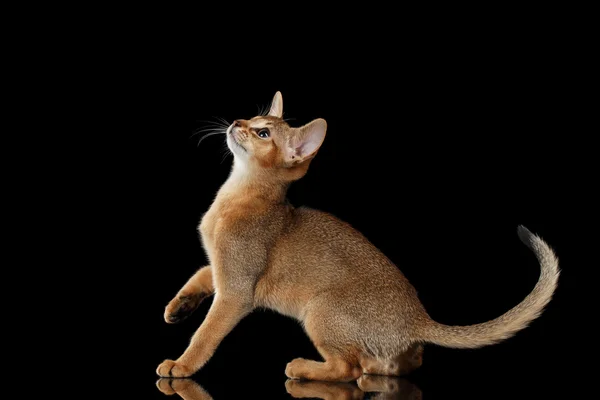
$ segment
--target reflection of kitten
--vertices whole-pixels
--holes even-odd
[[[355,383],[313,381],[287,380],[285,386],[288,393],[295,398],[344,399],[395,400],[422,400],[422,394],[419,388],[405,379],[393,377],[364,375]],[[160,378],[156,383],[159,390],[166,395],[178,394],[184,400],[212,400],[212,398],[198,383],[191,379]],[[262,382],[258,381],[250,387],[242,387],[249,397],[260,393]]]
[[[364,375],[357,380],[358,385],[351,383],[330,382],[316,381],[304,381],[293,379],[286,381],[286,391],[295,398],[343,399],[396,400],[422,400],[422,393],[420,389],[406,379],[386,376]]]
[[[541,266],[540,279],[531,293],[516,307],[494,320],[470,326],[447,326],[433,321],[422,306],[413,287],[396,267],[362,235],[347,224],[326,213],[306,208],[294,208],[284,199],[289,184],[305,175],[325,136],[326,122],[319,118],[300,128],[292,128],[282,120],[282,98],[279,92],[275,95],[269,114],[235,122],[227,129],[227,143],[235,157],[230,176],[221,188],[200,226],[203,244],[211,264],[199,270],[188,282],[166,308],[166,322],[177,322],[195,309],[203,298],[215,292],[214,301],[204,322],[194,335],[188,348],[177,361],[166,360],[156,369],[159,376],[188,377],[207,362],[224,336],[246,315],[257,307],[267,307],[301,320],[307,333],[323,357],[325,362],[297,359],[286,365],[287,377],[335,381],[355,380],[363,373],[400,376],[422,364],[422,344],[430,343],[457,348],[475,348],[496,343],[513,335],[537,317],[553,296],[559,273],[557,259],[546,243],[523,227],[518,230],[520,238],[536,254]]]

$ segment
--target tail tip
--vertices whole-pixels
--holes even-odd
[[[522,242],[528,245],[531,244],[532,241],[535,235],[524,226],[523,225],[519,225],[517,229],[517,232],[519,237]]]

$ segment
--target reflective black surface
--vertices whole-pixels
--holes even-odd
[[[346,383],[312,381],[286,380],[285,387],[288,394],[294,398],[346,399],[381,399],[418,400],[422,399],[422,394],[419,388],[405,379],[379,376],[369,376],[365,375],[356,382]],[[193,379],[179,379],[161,378],[156,383],[157,389],[167,396],[175,394],[186,400],[206,400],[214,398]],[[249,391],[246,395],[251,395]]]

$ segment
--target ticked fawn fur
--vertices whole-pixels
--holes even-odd
[[[290,378],[330,381],[354,381],[363,374],[398,375],[406,374],[422,364],[423,345],[429,343],[456,348],[475,348],[493,344],[510,337],[536,319],[554,294],[559,274],[558,261],[550,247],[540,238],[521,226],[517,229],[519,237],[534,253],[541,265],[541,274],[532,292],[519,304],[501,316],[490,321],[469,326],[450,326],[438,323],[431,319],[419,300],[416,291],[396,266],[359,232],[330,214],[305,207],[295,208],[285,199],[288,186],[305,175],[325,137],[327,126],[325,119],[317,119],[299,128],[290,127],[282,118],[283,104],[281,93],[277,91],[267,115],[236,121],[225,131],[227,144],[234,156],[231,173],[202,219],[199,230],[210,265],[199,269],[166,307],[165,320],[169,323],[178,322],[195,310],[203,299],[215,294],[210,310],[185,351],[176,361],[166,360],[157,368],[158,375],[165,377],[188,377],[204,366],[222,340],[242,319],[256,308],[268,308],[299,320],[324,361],[315,361],[298,358],[288,363],[284,373]]]

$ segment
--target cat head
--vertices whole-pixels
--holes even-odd
[[[234,156],[234,162],[237,168],[241,168],[249,173],[269,174],[285,181],[291,181],[299,179],[306,174],[310,162],[315,156],[325,137],[327,126],[325,119],[317,119],[301,127],[295,128],[291,127],[282,119],[283,111],[283,102],[281,93],[277,92],[274,97],[268,115],[254,117],[248,120],[238,119],[227,129],[227,144]]]

